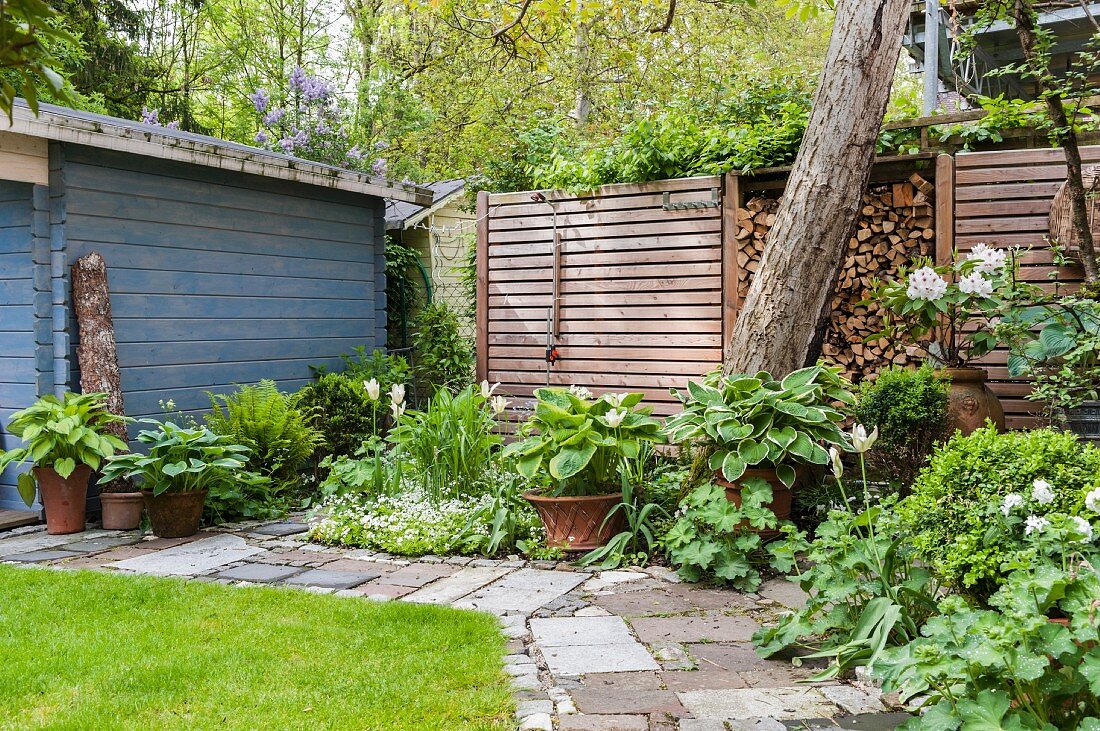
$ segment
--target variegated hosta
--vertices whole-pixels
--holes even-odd
[[[854,401],[849,382],[840,375],[839,369],[818,365],[796,371],[779,380],[763,370],[755,375],[710,373],[700,382],[689,382],[686,392],[672,391],[683,403],[684,410],[668,420],[664,431],[672,442],[711,448],[710,466],[728,481],[737,481],[752,467],[774,468],[782,482],[789,487],[794,484],[797,466],[807,464],[827,465],[830,461],[827,445],[847,447],[847,440],[839,425],[845,418],[842,408]]]

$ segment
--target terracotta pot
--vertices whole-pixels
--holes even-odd
[[[793,497],[793,491],[784,485],[777,475],[775,469],[757,468],[749,468],[740,479],[755,478],[764,479],[771,486],[773,494],[773,500],[765,506],[772,510],[779,521],[790,520]],[[726,498],[737,506],[741,506],[741,488],[740,484],[725,480],[719,472],[715,474],[715,484],[725,488]],[[770,537],[779,535],[781,531],[773,529],[757,531],[764,537]],[[742,523],[742,527],[748,527],[747,521]]]
[[[588,496],[568,497],[549,497],[540,495],[537,491],[528,491],[523,495],[535,508],[543,522],[547,532],[547,545],[554,547],[561,547],[570,550],[592,550],[603,545],[623,528],[625,517],[620,510],[604,525],[608,513],[623,500],[621,492]]]
[[[33,472],[37,482],[39,494],[46,516],[48,534],[67,534],[85,531],[87,493],[91,470],[87,465],[79,465],[67,478],[63,478],[51,467],[34,467]]]
[[[984,426],[987,419],[991,420],[999,431],[1005,431],[1005,418],[1003,409],[999,399],[986,385],[987,373],[984,369],[969,367],[943,369],[939,372],[950,378],[948,415],[952,429],[959,429],[963,435],[967,435]]]
[[[143,490],[142,494],[148,511],[153,532],[156,536],[164,538],[173,538],[188,537],[197,533],[199,528],[207,490],[184,492],[165,492],[155,497],[151,490]]]
[[[139,527],[144,507],[144,499],[141,492],[124,492],[122,493],[101,493],[99,497],[102,505],[102,528],[109,530],[132,530]]]

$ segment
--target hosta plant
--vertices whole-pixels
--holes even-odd
[[[104,465],[100,483],[105,484],[119,478],[133,479],[156,496],[168,491],[177,492],[191,492],[214,488],[239,478],[237,472],[246,465],[249,451],[247,447],[233,443],[230,437],[217,435],[205,427],[185,428],[172,423],[145,420],[156,427],[140,432],[136,440],[146,448],[146,454],[138,452],[111,457]]]
[[[13,414],[8,427],[10,433],[23,440],[24,445],[0,454],[0,472],[11,464],[30,461],[37,467],[53,468],[62,478],[67,478],[81,465],[87,465],[94,470],[99,469],[102,461],[127,448],[126,444],[106,430],[106,425],[127,420],[108,412],[104,393],[79,394],[66,392],[61,398],[51,394],[42,397],[31,406]],[[29,507],[33,503],[37,488],[32,472],[19,474],[17,486],[20,496]]]
[[[535,392],[537,402],[534,413],[520,429],[524,440],[509,444],[503,456],[515,460],[516,469],[529,480],[548,483],[550,496],[580,496],[613,492],[619,486],[619,474],[624,461],[636,458],[643,444],[663,442],[659,421],[651,416],[651,407],[639,407],[643,395],[639,393],[609,394],[593,399],[579,389],[538,388]]]
[[[842,446],[847,442],[839,425],[846,417],[841,407],[855,402],[848,383],[838,369],[819,365],[796,371],[779,380],[763,370],[755,375],[710,373],[700,382],[690,382],[685,392],[672,391],[683,403],[683,411],[667,420],[665,431],[672,442],[703,447],[709,451],[710,467],[731,482],[738,481],[750,467],[774,468],[780,480],[788,487],[794,484],[797,466],[807,464],[827,465],[830,456],[822,444]]]

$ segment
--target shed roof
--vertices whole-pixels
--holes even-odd
[[[17,100],[13,111],[14,121],[10,127],[0,126],[0,130],[53,140],[233,171],[259,175],[414,204],[428,206],[434,200],[432,191],[418,186],[380,179],[361,173],[213,137],[47,104],[40,104],[37,118],[22,100]]]
[[[385,219],[387,230],[400,230],[416,224],[429,214],[437,210],[458,194],[462,193],[467,182],[463,179],[453,179],[426,184],[422,187],[432,191],[433,197],[429,204],[424,205],[396,200],[387,200]]]

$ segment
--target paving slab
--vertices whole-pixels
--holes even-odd
[[[678,692],[682,691],[705,690],[740,689],[750,687],[737,673],[713,669],[711,670],[681,671],[667,671],[662,673],[661,677],[666,687],[670,690]]]
[[[394,585],[383,585],[372,581],[354,588],[351,591],[368,598],[378,600],[384,600],[395,599],[405,597],[415,591],[414,587],[409,587]]]
[[[646,643],[665,642],[679,642],[683,643],[708,641],[717,642],[733,642],[750,641],[754,632],[760,627],[758,623],[746,617],[720,615],[708,617],[648,617],[631,619],[631,625],[641,640]]]
[[[753,719],[747,719],[729,720],[728,725],[731,731],[786,731],[789,727],[785,724],[773,718],[755,718]],[[791,724],[801,731],[807,731],[803,721],[796,721]],[[830,722],[830,728],[832,731],[836,727]]]
[[[690,715],[673,692],[665,690],[650,691],[645,693],[625,690],[580,689],[572,693],[574,702],[581,713],[606,715],[665,714],[678,718]]]
[[[269,536],[282,537],[301,534],[307,532],[310,527],[307,523],[297,522],[280,522],[257,527],[251,532]]]
[[[264,552],[264,549],[250,545],[242,538],[231,534],[219,534],[177,545],[143,556],[126,559],[112,564],[115,568],[156,575],[194,575],[218,568]]]
[[[662,689],[662,684],[660,676],[657,672],[648,671],[644,672],[615,672],[587,673],[583,679],[583,688],[590,690],[619,690],[643,693]]]
[[[95,538],[89,538],[61,545],[61,549],[66,550],[84,552],[101,552],[115,548],[137,544],[141,542],[142,538],[140,534],[131,532],[119,535],[102,536]]]
[[[457,572],[454,567],[441,564],[412,564],[389,572],[377,580],[377,584],[388,584],[418,588],[437,580],[452,575]]]
[[[99,554],[94,557],[103,563],[119,561],[131,558],[148,555],[156,552],[156,549],[146,548],[143,543],[138,543],[140,544],[123,546]]]
[[[884,713],[886,709],[880,698],[850,685],[832,685],[821,688],[823,695],[836,705],[845,713],[853,715]]]
[[[863,714],[838,718],[832,720],[839,728],[851,731],[889,731],[911,720],[913,716],[907,713],[898,712],[882,713]]]
[[[86,555],[82,553],[55,549],[43,549],[6,556],[0,557],[0,561],[7,561],[23,563],[41,563],[76,558]]]
[[[356,573],[336,571],[331,571],[326,568],[314,568],[291,576],[281,583],[290,586],[295,586],[336,590],[351,589],[378,577],[380,572],[366,572]]]
[[[810,687],[786,688],[707,690],[686,691],[675,693],[681,703],[695,718],[726,719],[744,719],[767,718],[786,720],[828,718],[837,715],[838,709],[816,688]]]
[[[259,583],[269,583],[283,580],[303,571],[298,567],[273,565],[269,564],[250,563],[239,566],[233,567],[219,573],[218,578]]]
[[[77,533],[62,535],[52,535],[42,531],[8,537],[0,538],[0,556],[6,556],[33,551],[52,549],[69,543],[116,534],[112,531],[92,530]]]
[[[484,587],[455,603],[456,607],[469,608],[498,613],[513,611],[529,614],[572,590],[585,580],[585,575],[535,569],[519,569]]]
[[[551,672],[556,675],[582,675],[587,673],[608,672],[623,672],[660,669],[659,665],[640,643],[633,642],[616,644],[556,646],[542,648],[542,653]]]
[[[695,658],[700,669],[710,668],[737,672],[751,670],[760,667],[764,661],[756,652],[751,642],[742,642],[738,643],[710,643],[688,644],[684,647],[690,656]]]
[[[615,616],[600,617],[533,618],[530,622],[535,641],[541,647],[635,643],[636,641],[623,619]]]
[[[649,731],[649,725],[647,717],[643,715],[599,715],[579,714],[559,717],[559,731]]]
[[[593,600],[594,604],[616,615],[627,617],[640,617],[688,612],[695,608],[687,598],[673,595],[662,589],[644,592],[635,592],[620,594],[612,594],[596,596]]]
[[[14,528],[34,525],[39,522],[39,515],[38,511],[28,510],[16,510],[0,509],[0,531],[8,530]]]
[[[408,595],[406,601],[434,604],[451,604],[509,573],[510,569],[498,567],[474,566],[467,566],[450,576],[445,577]]]
[[[797,610],[802,608],[809,596],[797,583],[781,578],[776,578],[763,583],[757,591],[761,596],[776,602],[792,610]]]

